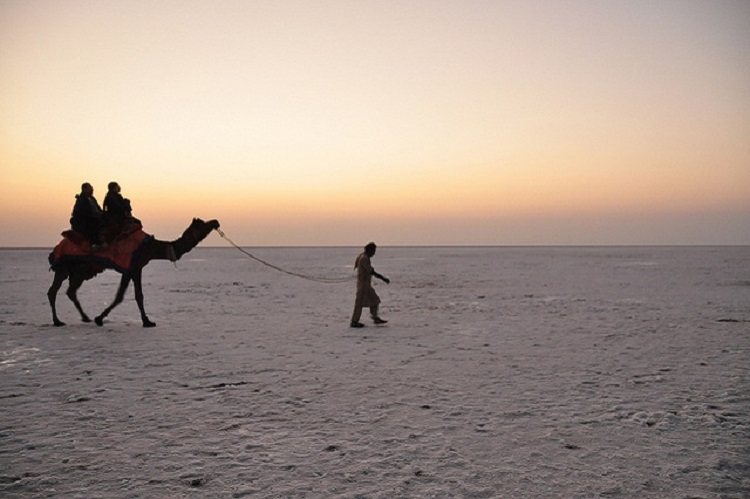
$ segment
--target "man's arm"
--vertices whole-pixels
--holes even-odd
[[[386,277],[380,274],[373,269],[371,272],[371,275],[380,279],[386,283],[387,284],[391,283],[390,282],[390,280]]]

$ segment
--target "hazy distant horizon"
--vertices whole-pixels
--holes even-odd
[[[651,245],[647,244],[621,245],[612,244],[590,245],[477,245],[444,244],[446,245],[379,245],[381,252],[390,248],[396,249],[401,248],[407,249],[412,248],[416,249],[423,248],[428,249],[432,248],[437,249],[443,248],[470,249],[474,248],[479,249],[551,249],[558,248],[563,249],[590,248],[594,249],[619,248],[653,248],[657,249],[662,248],[666,249],[673,248],[732,248],[750,247],[750,244],[659,244]],[[240,245],[244,249],[317,249],[347,249],[360,250],[363,246],[344,245],[316,246],[274,246],[268,245],[248,246]],[[54,246],[47,247],[35,246],[0,246],[0,251],[26,250],[35,251],[51,251]],[[232,251],[238,250],[231,246],[208,245],[200,245],[192,251],[207,249],[218,249]]]

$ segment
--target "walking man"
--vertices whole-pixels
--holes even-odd
[[[359,255],[355,262],[355,268],[357,271],[357,283],[355,304],[350,326],[354,328],[361,328],[365,326],[360,321],[362,310],[365,307],[369,307],[371,315],[375,324],[385,324],[387,321],[379,317],[378,312],[380,301],[379,297],[372,286],[372,275],[389,284],[390,280],[373,269],[371,262],[371,258],[375,255],[377,247],[374,242],[370,242],[364,248],[364,252]]]

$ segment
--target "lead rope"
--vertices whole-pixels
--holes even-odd
[[[262,264],[280,272],[293,276],[307,280],[324,283],[343,283],[354,279],[354,276],[342,278],[326,278],[306,275],[284,269],[263,260],[255,256],[232,241],[223,231],[218,228],[214,229],[218,232],[221,237],[238,250],[250,258]]]

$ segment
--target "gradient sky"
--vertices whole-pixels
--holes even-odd
[[[178,236],[194,217],[219,219],[227,235],[241,245],[361,245],[372,239],[381,245],[486,244],[750,244],[750,1],[643,0],[279,1],[0,0],[0,246],[55,246],[66,226],[81,182],[91,182],[101,203],[109,180],[118,180],[147,231],[164,240]],[[225,245],[217,235],[206,244]]]

